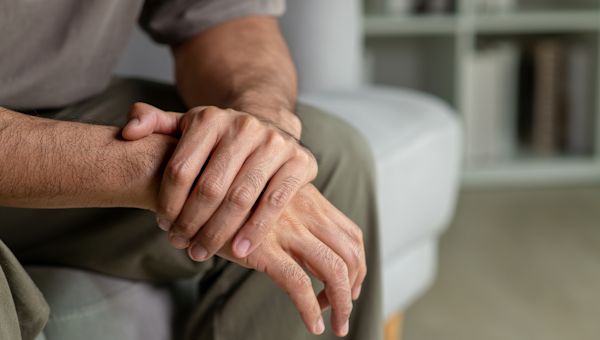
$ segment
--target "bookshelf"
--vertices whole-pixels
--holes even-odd
[[[367,53],[365,67],[366,76],[369,81],[378,84],[408,87],[433,94],[444,99],[456,108],[459,113],[464,113],[468,108],[468,99],[473,87],[470,68],[466,61],[484,44],[496,41],[511,42],[517,44],[550,38],[562,41],[581,41],[592,51],[593,73],[592,105],[594,126],[592,151],[586,154],[573,155],[566,153],[541,156],[518,149],[507,159],[480,166],[465,166],[464,186],[521,186],[600,183],[600,0],[516,0],[516,7],[506,12],[491,13],[477,11],[473,0],[459,0],[454,11],[448,14],[392,14],[370,9],[368,0],[364,26],[365,41]]]

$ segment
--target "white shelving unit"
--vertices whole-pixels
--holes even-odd
[[[520,6],[512,12],[492,14],[478,13],[474,8],[472,0],[460,0],[455,14],[441,15],[407,15],[367,14],[365,20],[365,41],[368,53],[366,70],[371,82],[415,88],[444,98],[460,112],[465,107],[464,92],[467,88],[465,72],[464,57],[475,49],[479,40],[496,38],[513,39],[550,35],[572,37],[584,36],[593,41],[598,65],[600,65],[600,0],[537,0],[519,1],[531,6]],[[600,183],[600,66],[598,68],[595,91],[596,97],[595,150],[593,155],[576,157],[567,156],[544,159],[520,156],[506,162],[485,168],[465,171],[464,184],[468,186],[510,186]]]

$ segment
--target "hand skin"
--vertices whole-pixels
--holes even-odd
[[[121,207],[132,207],[156,211],[159,185],[166,161],[173,151],[176,141],[172,137],[154,134],[137,141],[123,141],[118,138],[119,130],[114,127],[57,121],[29,116],[0,108],[0,160],[0,167],[0,205],[14,207],[42,208]],[[351,268],[361,268],[353,282],[361,282],[366,274],[362,236],[359,229],[327,202],[315,189],[309,186],[302,189],[278,220],[283,226],[272,230],[258,249],[245,259],[237,259],[225,248],[219,255],[252,269],[263,271],[285,290],[296,305],[309,331],[318,334],[322,332],[320,308],[332,304],[332,324],[336,334],[342,336],[347,332],[346,323],[351,307],[350,292]],[[325,284],[325,290],[316,297],[301,267],[306,267]]]
[[[130,121],[124,129],[123,138],[131,140],[138,139],[158,123],[158,130],[151,131],[182,136],[166,168],[159,193],[158,214],[158,224],[164,230],[169,231],[171,243],[178,249],[184,249],[195,243],[192,251],[196,260],[208,260],[241,230],[233,243],[233,254],[239,258],[245,257],[259,245],[281,214],[284,208],[301,187],[313,180],[317,173],[317,164],[312,154],[294,139],[269,122],[262,121],[247,113],[210,107],[195,108],[182,115],[173,113],[167,117],[161,110],[146,104],[136,103],[130,113]],[[252,217],[246,218],[253,208]]]
[[[293,276],[304,281],[308,281],[304,268],[325,284],[325,290],[318,295],[319,305],[324,309],[331,301],[332,309],[332,324],[338,335],[342,336],[347,333],[348,301],[359,297],[362,283],[366,275],[366,265],[362,233],[358,227],[324,198],[312,184],[302,186],[287,205],[273,227],[266,232],[261,243],[253,253],[241,259],[233,255],[230,244],[227,244],[218,251],[218,255],[245,266],[267,272],[290,296],[301,312],[306,323],[310,330],[309,321],[315,319],[310,317],[314,296],[312,291],[306,288],[307,282],[296,283],[298,287],[294,288],[296,279],[280,281],[283,274],[278,267],[273,268],[273,263],[278,263],[283,259],[294,272]],[[137,117],[140,123],[132,127],[127,125],[122,134],[133,140],[142,140],[156,132],[176,135],[186,115],[169,112],[165,112],[153,107],[142,107]],[[197,237],[188,248],[188,254],[192,259],[199,260],[194,249],[195,243],[203,241]],[[300,266],[291,262],[289,256],[298,261]],[[263,259],[264,254],[272,255],[271,259]]]
[[[284,208],[300,188],[314,179],[317,172],[317,164],[312,154],[298,142],[301,134],[301,122],[292,112],[296,99],[296,72],[275,17],[255,16],[235,19],[216,26],[172,48],[175,62],[177,88],[186,105],[191,108],[182,121],[180,142],[167,167],[160,191],[158,209],[158,224],[162,229],[170,231],[170,241],[177,248],[187,248],[190,243],[195,243],[195,259],[206,260],[213,255],[240,230],[232,245],[234,255],[242,259],[256,249],[282,212]],[[153,109],[138,103],[129,115],[133,118],[131,125],[148,123],[139,121],[143,111]],[[127,126],[124,138],[136,139],[135,130]],[[250,219],[243,221],[252,208],[256,207]],[[204,166],[201,176],[196,178]]]

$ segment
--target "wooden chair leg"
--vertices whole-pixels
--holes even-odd
[[[386,321],[384,334],[385,340],[401,340],[402,334],[403,314],[399,312],[394,314]]]

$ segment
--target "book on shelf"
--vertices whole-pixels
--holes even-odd
[[[474,7],[477,12],[486,13],[504,13],[509,12],[515,9],[517,0],[471,0],[474,1]]]
[[[440,14],[453,12],[455,10],[456,0],[421,0],[416,2],[415,11],[416,13],[429,14]]]
[[[595,68],[592,51],[588,45],[581,43],[570,43],[557,38],[548,40],[540,40],[526,47],[520,70],[519,95],[519,134],[522,147],[537,156],[575,155],[591,155],[594,147],[594,74]]]
[[[565,58],[564,47],[559,40],[543,40],[536,43],[533,47],[534,71],[533,110],[531,140],[531,149],[536,154],[546,156],[554,155],[560,152],[564,138],[566,115],[565,111],[564,62]]]
[[[413,12],[415,6],[416,0],[384,0],[386,4],[385,7],[386,13],[397,14],[409,14]]]
[[[516,45],[508,43],[489,46],[473,53],[466,58],[465,63],[467,88],[464,100],[465,104],[464,121],[467,135],[466,154],[467,165],[472,168],[489,165],[505,161],[513,157],[516,151],[516,133],[517,89],[518,64],[520,51]]]
[[[566,68],[567,72],[566,81],[567,86],[566,93],[566,106],[567,110],[566,129],[566,140],[565,142],[566,152],[571,155],[588,155],[593,153],[594,145],[594,80],[593,76],[594,72],[594,57],[592,52],[587,44],[575,42],[568,47],[566,58]]]
[[[515,43],[501,43],[489,44],[467,56],[465,60],[466,89],[464,93],[464,119],[467,137],[466,150],[467,165],[473,168],[501,163],[515,157],[522,151],[533,156],[544,157],[562,155],[591,155],[594,150],[594,115],[594,77],[596,68],[592,48],[584,43],[570,43],[562,39],[541,39],[522,47]]]

